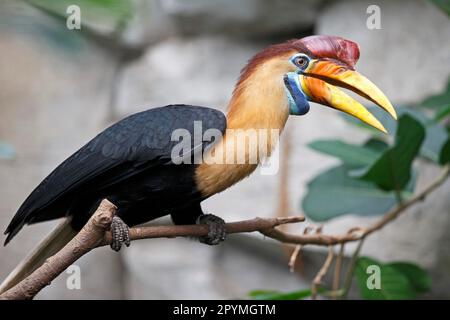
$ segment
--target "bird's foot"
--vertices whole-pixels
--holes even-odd
[[[124,244],[128,247],[130,244],[129,228],[123,221],[120,217],[116,216],[114,216],[112,220],[111,227],[112,242],[110,246],[116,252],[120,250],[122,246],[122,244]]]
[[[225,221],[221,218],[212,214],[205,214],[200,216],[199,216],[197,220],[197,224],[206,224],[209,229],[208,235],[199,237],[199,242],[210,245],[216,245],[225,240],[226,238]]]

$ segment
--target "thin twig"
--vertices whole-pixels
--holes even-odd
[[[297,260],[300,255],[302,249],[304,245],[296,245],[293,252],[292,252],[288,265],[290,269],[291,274],[292,273],[295,271],[295,267]],[[310,232],[311,231],[311,227],[306,227],[303,232],[303,234],[306,234]]]
[[[341,293],[341,298],[346,298],[351,287],[353,278],[354,271],[359,254],[363,245],[364,241],[365,238],[361,238],[359,241],[358,245],[353,254],[347,270],[343,289]]]
[[[300,252],[301,252],[302,246],[303,245],[296,245],[292,253],[288,263],[289,268],[291,273],[293,273],[295,270],[295,265]]]
[[[333,258],[334,254],[333,250],[333,246],[329,246],[328,249],[328,254],[326,259],[323,265],[315,277],[312,283],[311,291],[311,295],[312,299],[316,299],[319,286],[322,284],[322,280],[328,271],[331,265]]]
[[[340,246],[339,252],[337,256],[336,261],[334,272],[333,282],[332,286],[332,290],[335,291],[339,289],[340,283],[341,270],[342,268],[343,258],[345,246],[345,243],[342,243]]]

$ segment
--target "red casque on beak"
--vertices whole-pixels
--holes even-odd
[[[368,79],[354,70],[354,67],[359,58],[359,48],[356,43],[339,37],[327,36],[311,36],[300,40],[317,58],[311,60],[305,71],[299,75],[299,81],[305,94],[307,94],[310,100],[345,112],[353,116],[386,133],[386,128],[360,103],[338,88],[339,87],[347,89],[371,101],[385,110],[395,119],[397,119],[396,111],[382,91]]]

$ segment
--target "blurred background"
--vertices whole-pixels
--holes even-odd
[[[30,1],[4,0],[0,2],[0,227],[3,231],[21,203],[37,184],[58,164],[104,128],[131,113],[172,103],[183,103],[208,106],[224,110],[240,71],[250,57],[267,45],[313,34],[339,35],[360,44],[361,54],[358,70],[379,86],[395,105],[413,105],[445,90],[450,70],[450,19],[433,1],[287,0],[147,0],[92,0]],[[37,296],[41,299],[198,299],[245,298],[252,289],[264,289],[289,291],[307,287],[325,259],[326,248],[306,247],[295,273],[290,273],[288,265],[290,248],[256,234],[232,236],[221,246],[209,247],[188,239],[161,239],[137,241],[117,255],[108,248],[97,249],[77,262],[81,269],[81,290],[69,290],[66,286],[68,274],[64,273]],[[334,110],[313,105],[308,115],[290,119],[280,147],[281,167],[279,175],[269,176],[255,174],[240,184],[204,202],[204,210],[220,216],[228,221],[302,213],[301,200],[307,192],[307,182],[337,161],[312,150],[306,144],[317,139],[341,138],[358,144],[370,135],[349,124]],[[429,271],[433,286],[427,297],[450,298],[450,186],[448,182],[410,212],[366,240],[362,253],[384,261],[397,260],[413,261]],[[0,247],[0,279],[4,278],[55,224],[51,222],[27,227],[6,247]],[[325,233],[344,232],[352,226],[366,225],[377,218],[346,215],[325,222]],[[66,27],[67,7],[75,3],[81,7],[81,30],[70,30]],[[418,189],[435,176],[439,168],[419,159]],[[374,4],[381,9],[381,29],[369,30],[367,7]],[[302,232],[304,225],[289,228],[294,232]],[[355,247],[349,244],[346,248],[350,253]],[[157,223],[170,223],[167,218]]]

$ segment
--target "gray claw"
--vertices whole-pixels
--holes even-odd
[[[122,244],[124,244],[128,247],[130,244],[129,228],[123,221],[120,217],[116,216],[114,216],[112,220],[111,226],[112,242],[110,246],[114,251],[118,251],[122,248]]]
[[[206,244],[211,245],[216,245],[225,240],[226,236],[225,221],[221,218],[212,214],[205,214],[200,216],[197,220],[197,224],[206,224],[209,229],[208,235],[206,236],[199,237],[199,241]]]

